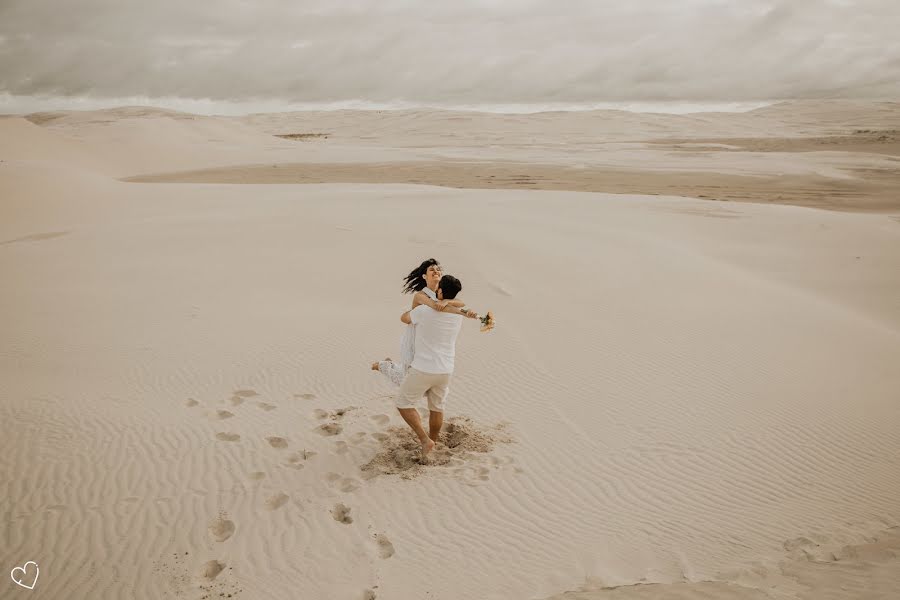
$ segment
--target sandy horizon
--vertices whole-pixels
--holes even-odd
[[[743,113],[672,115],[612,111],[510,115],[440,111],[343,111],[208,117],[144,107],[0,117],[0,266],[5,282],[0,323],[0,466],[4,517],[2,563],[8,570],[35,560],[41,573],[29,599],[244,598],[575,600],[694,598],[797,600],[889,598],[900,586],[900,209],[900,102],[834,101],[785,102]],[[391,398],[395,391],[368,364],[398,351],[403,275],[432,255],[463,282],[462,297],[478,310],[494,310],[500,325],[488,334],[463,327],[444,436],[433,464],[419,465]],[[7,578],[2,597],[27,593]]]

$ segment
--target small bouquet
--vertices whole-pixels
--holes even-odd
[[[485,332],[489,331],[494,328],[495,322],[492,311],[488,311],[484,316],[479,317],[479,321],[480,321],[482,325],[479,332]]]

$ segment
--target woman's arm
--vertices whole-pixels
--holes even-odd
[[[440,312],[447,312],[453,314],[457,314],[471,318],[478,318],[478,314],[473,311],[468,311],[464,308],[465,304],[462,300],[456,299],[445,301],[436,301],[423,292],[419,291],[413,296],[413,308],[421,304],[427,305],[431,308]]]
[[[413,296],[413,308],[419,305],[423,304],[435,310],[440,311],[450,302],[440,301],[435,300],[425,293],[420,291]]]
[[[421,291],[419,291],[414,294],[412,301],[412,308],[414,308],[421,304],[425,304],[434,308],[434,302],[428,295]]]

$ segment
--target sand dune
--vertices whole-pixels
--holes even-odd
[[[900,103],[819,102],[815,103],[785,103],[740,114],[661,115],[605,111],[527,115],[496,115],[442,111],[295,113],[234,118],[227,127],[266,132],[281,143],[293,137],[293,148],[267,146],[251,162],[239,163],[239,155],[207,154],[221,164],[196,167],[197,159],[179,158],[176,169],[148,169],[125,178],[134,182],[206,183],[403,183],[479,189],[529,189],[686,196],[725,201],[789,204],[834,210],[894,213],[900,210]],[[242,147],[250,143],[250,137],[233,141]]]
[[[48,130],[21,117],[0,118],[0,140],[2,140],[2,160],[7,163],[11,161],[37,163],[45,166],[52,165],[74,169],[92,171],[102,169],[102,161],[93,155],[93,149],[87,144],[79,140]]]
[[[283,115],[214,120],[129,109],[117,112],[1,119],[0,154],[0,337],[0,482],[5,518],[2,564],[40,563],[40,579],[31,597],[87,599],[154,598],[516,599],[697,598],[774,599],[887,598],[899,587],[900,380],[900,212],[890,202],[871,213],[680,197],[665,174],[644,173],[660,196],[458,185],[472,174],[450,164],[462,148],[447,115]],[[441,458],[427,467],[410,461],[408,435],[393,407],[393,389],[367,366],[398,349],[401,277],[418,261],[431,255],[460,277],[470,305],[500,314],[500,326],[483,335],[472,322],[462,333]],[[834,136],[848,128],[896,129],[891,105],[820,104],[778,106],[741,115],[692,116],[602,115],[641,136],[640,148],[586,149],[587,163],[615,162],[639,173],[670,150],[657,142],[661,129],[702,141],[785,133]],[[148,184],[119,181],[130,176],[265,164],[358,163],[359,183],[180,183]],[[540,127],[525,116],[476,116],[478,134],[456,124],[476,154],[538,157],[528,165],[560,165],[579,154],[565,129],[548,130],[540,148],[513,141],[499,150],[478,145],[515,127]],[[721,149],[668,159],[696,165],[727,194],[752,192],[730,170],[774,170],[773,151]],[[795,147],[782,152],[788,169],[820,169],[830,181],[867,163],[888,172],[892,153],[808,151]],[[406,176],[415,177],[415,161],[458,181],[448,186],[398,184],[388,165],[374,182],[370,165],[392,163]],[[334,132],[327,140],[279,140],[303,120],[303,132]],[[543,115],[585,132],[598,116]],[[382,138],[365,141],[382,118]]]

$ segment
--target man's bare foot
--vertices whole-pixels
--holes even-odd
[[[422,455],[425,459],[429,453],[433,450],[436,444],[432,439],[426,437],[426,441],[422,441]]]

